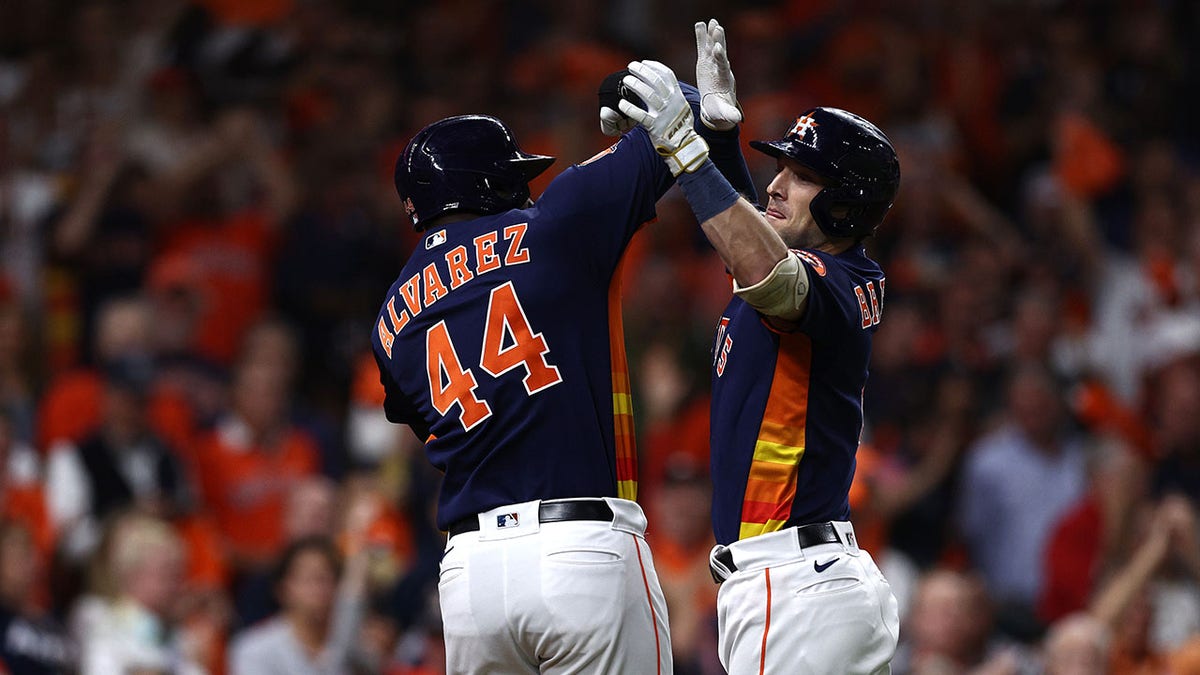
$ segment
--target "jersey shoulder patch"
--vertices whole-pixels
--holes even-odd
[[[826,276],[827,271],[824,262],[816,255],[808,251],[792,249],[802,261],[806,262],[816,273],[820,277]]]

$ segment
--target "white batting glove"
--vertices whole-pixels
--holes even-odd
[[[696,71],[697,87],[701,96],[701,120],[709,128],[720,131],[730,130],[744,118],[737,102],[735,80],[728,58],[724,30],[715,18],[706,23],[700,22],[695,24],[697,54]]]
[[[618,102],[619,110],[645,128],[649,134],[659,154],[663,156],[673,175],[677,176],[684,171],[690,172],[699,168],[708,157],[709,148],[706,142],[694,131],[692,111],[679,86],[674,72],[662,63],[650,60],[629,63],[630,75],[624,76],[623,83],[639,95],[648,108],[644,110],[623,98]]]
[[[636,126],[637,122],[615,110],[607,106],[601,106],[599,115],[601,132],[607,136],[620,136]]]

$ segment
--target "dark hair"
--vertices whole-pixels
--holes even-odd
[[[342,569],[342,557],[335,543],[330,537],[319,535],[313,535],[298,539],[289,544],[281,556],[273,574],[274,585],[278,588],[284,581],[299,557],[307,552],[314,552],[323,556],[333,571],[335,576],[340,578]]]

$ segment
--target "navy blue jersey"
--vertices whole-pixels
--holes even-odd
[[[429,461],[445,474],[436,522],[443,529],[460,518],[503,505],[539,499],[607,496],[636,498],[636,465],[629,388],[621,326],[617,266],[634,231],[655,215],[654,203],[671,185],[672,177],[644,131],[638,128],[598,155],[559,174],[532,207],[451,223],[429,230],[386,296],[373,333],[373,346],[386,392],[387,419],[409,425],[424,439]]]
[[[796,332],[778,332],[740,298],[733,297],[718,325],[713,356],[713,391],[711,429],[711,459],[714,488],[713,515],[715,539],[722,544],[795,525],[849,518],[848,494],[855,468],[855,455],[863,422],[862,393],[866,381],[872,336],[880,319],[885,283],[881,269],[859,246],[837,255],[807,250],[797,252],[806,265],[810,284],[807,307]]]

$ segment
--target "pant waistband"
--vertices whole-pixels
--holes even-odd
[[[848,521],[829,521],[800,526],[755,536],[734,542],[727,546],[716,545],[710,555],[710,570],[716,583],[721,583],[736,571],[759,569],[786,561],[804,559],[804,549],[826,544],[840,544],[848,554],[857,555],[859,550],[852,526]]]
[[[594,521],[613,522],[615,512],[605,499],[571,499],[569,500],[543,500],[538,504],[537,515],[539,523],[545,523],[569,521]],[[450,537],[469,532],[479,531],[481,527],[481,519],[487,517],[495,517],[497,528],[515,527],[519,525],[520,514],[518,510],[496,513],[496,511],[505,511],[502,507],[485,513],[465,517],[451,524],[448,531]]]

